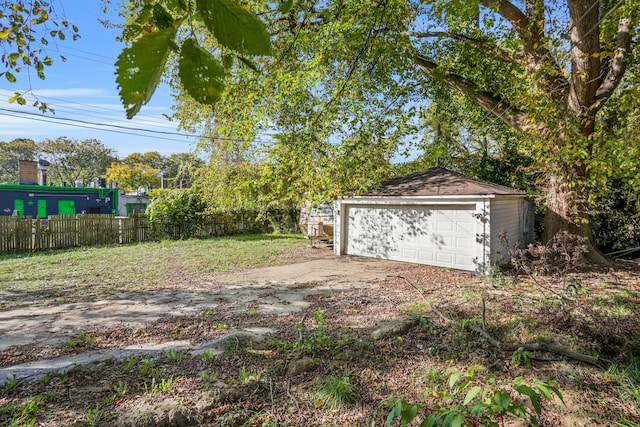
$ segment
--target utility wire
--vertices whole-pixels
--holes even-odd
[[[28,120],[60,124],[59,121],[69,121],[62,124],[67,126],[92,129],[96,129],[96,126],[101,127],[106,127],[112,125],[84,122],[72,119],[58,118],[53,119],[49,117],[26,117],[20,114],[31,114],[2,108],[0,108],[0,111],[4,111],[6,116],[15,117]],[[147,135],[129,131],[110,129],[99,129],[102,131],[142,137],[152,137],[152,135]],[[172,138],[162,137],[163,140],[181,142],[183,142],[183,140]],[[130,129],[133,130],[138,130],[144,132],[158,132],[156,131],[141,129]],[[19,114],[11,114],[13,113],[19,113]]]

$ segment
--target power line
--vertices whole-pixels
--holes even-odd
[[[132,131],[137,131],[153,133],[158,133],[171,134],[169,133],[143,129],[129,128],[118,126],[105,124],[86,122],[65,118],[56,118],[37,116],[36,114],[32,114],[37,117],[23,116],[30,113],[0,108],[0,111],[4,111],[6,116],[14,117],[29,120],[51,123],[61,124],[60,121],[64,121],[63,125],[73,127],[93,129],[98,129],[102,131],[142,137],[153,137],[153,136],[134,132]],[[174,138],[162,137],[161,139],[169,141],[183,142],[183,140]],[[100,129],[103,127],[116,127],[120,128],[119,130],[106,128],[107,129]],[[182,136],[182,135],[174,133],[174,135]]]

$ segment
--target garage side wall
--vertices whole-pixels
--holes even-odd
[[[511,248],[516,247],[523,247],[530,243],[533,224],[530,223],[531,213],[530,201],[526,198],[522,197],[505,197],[493,199],[491,203],[491,224],[489,236],[490,256],[492,265],[503,262],[509,262],[509,257],[508,250],[505,243]],[[500,236],[506,233],[507,242],[501,242]]]

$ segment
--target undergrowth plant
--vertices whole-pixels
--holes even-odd
[[[338,409],[350,404],[358,402],[360,398],[357,392],[351,383],[348,375],[341,377],[329,376],[320,381],[316,394],[316,407],[321,408]]]
[[[403,427],[415,421],[420,421],[420,427],[454,427],[469,426],[500,427],[506,418],[513,417],[528,421],[530,425],[539,426],[538,417],[542,414],[543,402],[552,399],[554,394],[562,401],[562,394],[553,384],[537,381],[531,385],[525,384],[524,379],[519,377],[509,382],[498,382],[493,377],[483,381],[476,376],[476,371],[484,368],[475,365],[464,373],[456,372],[449,375],[447,386],[441,390],[439,385],[425,391],[425,401],[418,403],[407,402],[402,396],[389,398],[387,403],[390,410],[385,425],[390,426],[399,421]],[[531,404],[531,410],[513,396],[527,398]]]
[[[640,361],[634,359],[631,363],[626,366],[621,366],[620,364],[614,363],[610,365],[607,371],[607,376],[617,382],[615,389],[620,398],[628,402],[640,405]]]
[[[271,342],[272,346],[281,351],[288,351],[301,354],[313,354],[325,351],[329,351],[335,353],[352,343],[353,339],[346,337],[336,337],[328,332],[326,325],[325,313],[324,310],[318,309],[313,312],[314,324],[313,328],[307,328],[303,322],[296,324],[297,332],[297,340],[292,343],[280,340],[274,340]]]
[[[23,405],[15,403],[8,403],[0,406],[0,425],[5,426],[13,427],[34,426],[36,422],[36,414],[40,408],[40,403],[47,397],[44,395],[40,395],[36,396],[31,396]]]
[[[17,378],[15,374],[11,374],[13,375],[7,377],[3,383],[2,388],[6,390],[11,390],[15,389],[18,385],[20,381]]]
[[[81,329],[80,334],[80,338],[76,339],[69,340],[65,345],[67,347],[73,347],[71,348],[80,347],[90,347],[96,343],[96,338],[91,335],[87,332]]]

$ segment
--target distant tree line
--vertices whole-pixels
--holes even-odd
[[[166,188],[176,188],[187,185],[193,181],[193,170],[201,166],[203,162],[192,153],[178,153],[164,156],[157,152],[134,153],[120,159],[115,151],[96,139],[78,140],[63,137],[36,142],[30,139],[20,138],[7,142],[0,141],[0,184],[18,184],[18,160],[45,160],[51,163],[47,170],[48,184],[57,185],[72,185],[79,180],[86,186],[96,178],[103,178],[107,184],[115,182],[124,191],[134,191],[142,185],[150,189],[160,189],[164,178]]]

